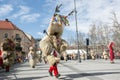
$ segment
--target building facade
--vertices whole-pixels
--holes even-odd
[[[33,38],[30,38],[21,30],[15,25],[10,21],[7,19],[3,21],[2,19],[0,22],[0,45],[4,40],[5,38],[9,38],[13,40],[13,41],[20,40],[20,42],[22,49],[23,52],[28,53],[29,51],[29,47],[32,46],[34,47],[35,45],[34,41],[35,42],[33,37],[31,36]]]

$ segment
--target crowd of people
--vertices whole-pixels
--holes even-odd
[[[9,71],[10,66],[14,65],[16,63],[21,63],[27,61],[29,61],[30,65],[30,67],[35,68],[36,63],[38,62],[42,62],[42,55],[41,51],[40,53],[37,53],[35,52],[33,47],[30,47],[29,50],[30,50],[28,54],[24,56],[20,56],[23,54],[21,53],[17,53],[17,51],[15,56],[14,56],[11,54],[15,51],[6,51],[2,49],[4,48],[1,48],[0,53],[0,69],[6,69],[6,72],[10,72]],[[113,50],[113,46],[116,45],[112,42],[111,42],[108,47],[110,49],[108,50],[104,50],[102,54],[98,56],[100,57],[99,58],[107,60],[110,59],[110,63],[114,63],[114,58],[116,57],[114,52]],[[82,60],[88,59],[86,58],[90,56],[91,57],[89,58],[94,60],[98,58],[96,52],[93,50],[91,50],[89,54],[89,56],[86,54],[81,54],[80,56]],[[67,54],[65,58],[63,54],[63,56],[61,56],[61,60],[67,60],[65,61],[70,60],[76,60],[77,58],[77,54],[73,54],[75,53],[71,54]],[[117,58],[120,58],[120,52],[118,52],[117,55],[118,55]]]
[[[35,49],[32,47],[30,47],[29,50],[30,50],[25,57],[25,58],[20,59],[19,57],[17,58],[17,57],[13,59],[17,59],[18,59],[17,63],[22,63],[20,62],[28,61],[31,68],[35,68],[37,63],[40,62],[45,61],[41,59],[44,59],[42,58],[42,54],[41,52],[39,53],[35,52]],[[1,50],[0,51],[0,69],[5,69],[7,73],[8,72],[9,72],[10,67],[13,65],[14,65],[12,61],[10,60],[11,56],[10,57],[11,53],[10,55],[11,52],[8,51],[8,52]],[[101,58],[107,60],[109,59],[112,64],[114,63],[115,55],[113,48],[114,44],[112,43],[110,43],[108,48],[110,49],[108,50],[104,50],[102,54],[100,56]],[[58,57],[57,62],[54,62],[54,60],[48,58],[53,57],[52,56],[48,56],[50,57],[47,57],[47,60],[45,60],[46,62],[44,63],[50,63],[49,73],[52,77],[53,76],[52,72],[54,72],[54,74],[56,77],[60,76],[59,72],[57,68],[57,66],[60,60]],[[68,55],[63,55],[62,54],[61,59],[66,61],[69,60],[76,60],[77,58],[77,54],[66,54]],[[91,50],[90,53],[91,59],[94,60],[98,57],[95,55],[97,55],[94,50]],[[79,57],[84,60],[87,59],[86,54],[83,54]],[[51,54],[53,54],[55,57],[57,52],[55,51],[57,50],[53,50]],[[5,55],[2,54],[7,54],[6,58]],[[49,61],[47,61],[48,59]],[[54,63],[51,63],[52,62]]]
[[[24,54],[26,53],[22,54],[22,52],[18,52],[20,53],[13,51],[2,51],[4,50],[0,49],[0,70],[3,69],[6,71],[4,72],[9,72],[10,71],[10,67],[14,66],[16,64],[20,64],[25,62],[29,62],[30,63],[30,67],[35,68],[36,63],[41,63],[42,62],[42,58],[41,53],[37,53],[35,52],[33,47],[30,47],[29,50],[30,50],[29,53]]]

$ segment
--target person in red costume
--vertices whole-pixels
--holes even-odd
[[[2,51],[0,49],[0,67],[4,68],[3,67],[3,62],[2,55]]]
[[[49,72],[50,76],[53,76],[52,72],[54,72],[54,76],[57,78],[60,77],[60,74],[59,74],[57,66],[59,62],[55,62],[57,63],[54,63],[54,65],[51,65],[49,69]],[[54,50],[52,55],[55,57],[59,56],[58,55],[56,50]]]
[[[110,42],[108,47],[109,49],[110,62],[113,63],[114,63],[114,57],[115,59],[114,54],[113,46],[115,46],[115,43],[114,42]]]

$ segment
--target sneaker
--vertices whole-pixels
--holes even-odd
[[[48,71],[50,76],[53,76],[52,72]]]
[[[54,77],[58,78],[60,77],[60,74],[59,74]]]

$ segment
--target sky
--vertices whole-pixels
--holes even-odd
[[[26,33],[31,35],[35,38],[41,38],[45,36],[45,34],[43,34],[43,30],[47,30],[48,26],[52,16],[53,16],[55,9],[56,6],[62,4],[62,5],[60,8],[60,14],[65,15],[66,15],[74,9],[74,0],[0,0],[0,20],[5,20],[6,18],[8,19],[14,24]],[[75,0],[76,4],[77,14],[77,22],[78,32],[79,32],[87,34],[89,30],[91,24],[96,23],[102,22],[107,24],[111,24],[112,22],[111,17],[114,16],[110,13],[115,12],[116,14],[119,22],[120,20],[120,0]],[[62,38],[67,39],[69,35],[70,36],[76,36],[76,25],[75,16],[74,14],[68,17],[68,18],[70,25],[65,27],[62,37]]]

